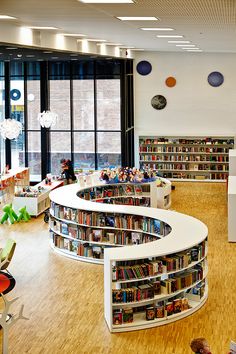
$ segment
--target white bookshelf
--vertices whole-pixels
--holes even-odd
[[[236,176],[229,176],[228,183],[228,241],[231,242],[236,242]]]
[[[91,251],[93,253],[94,247],[101,247],[101,258],[99,262],[94,257],[94,263],[102,263],[104,249],[108,247],[121,247],[127,245],[131,245],[136,236],[140,239],[138,242],[152,242],[161,238],[168,230],[168,226],[157,220],[161,229],[158,234],[148,227],[149,223],[155,223],[151,217],[144,226],[137,229],[128,225],[128,218],[143,218],[142,210],[147,207],[101,203],[97,202],[106,199],[105,195],[100,196],[104,189],[110,193],[114,193],[114,189],[118,187],[122,188],[126,188],[130,185],[135,191],[135,186],[142,187],[150,192],[144,194],[144,198],[150,198],[150,204],[157,206],[158,202],[164,207],[168,207],[171,202],[169,195],[171,192],[171,183],[166,180],[164,187],[157,187],[157,180],[149,183],[140,183],[136,184],[120,183],[116,185],[107,185],[103,183],[80,187],[78,184],[66,186],[50,193],[50,198],[54,205],[50,209],[50,226],[52,242],[54,245],[54,250],[58,250],[60,254],[83,261],[92,261]],[[105,216],[122,215],[121,220],[127,223],[128,226],[120,225],[102,225],[84,222],[87,218],[93,212],[92,218],[103,215]],[[106,240],[107,233],[112,235],[113,239],[109,241],[98,240],[100,241],[93,240],[93,233],[100,230]],[[76,220],[64,215],[65,208],[72,210],[77,215]],[[125,196],[110,196],[106,198],[142,198],[143,195],[136,195],[133,194]],[[75,229],[73,238],[68,231],[70,226]],[[63,224],[64,233],[62,229]]]
[[[213,181],[224,181],[227,179],[229,171],[229,152],[234,146],[234,139],[231,137],[169,137],[147,136],[139,136],[139,160],[140,168],[142,169],[146,167],[151,168],[159,172],[165,177],[175,180],[202,181],[206,182]]]
[[[231,149],[229,152],[229,176],[236,176],[236,149]]]
[[[67,223],[78,227],[93,228],[107,230],[113,228],[102,225],[91,226],[85,223],[81,223],[80,219],[74,220],[68,220],[61,216],[54,216],[55,205],[76,210],[83,211],[83,213],[97,213],[100,215],[133,216],[143,218],[146,220],[157,220],[161,222],[162,230],[167,230],[169,231],[161,234],[151,233],[150,231],[133,228],[133,231],[144,233],[150,236],[155,236],[154,241],[137,245],[131,245],[119,247],[110,245],[104,245],[91,241],[93,245],[101,247],[104,246],[104,259],[98,259],[91,257],[84,257],[68,250],[57,247],[52,243],[53,250],[61,255],[77,260],[100,264],[104,264],[104,301],[105,319],[109,329],[112,332],[119,332],[150,328],[175,321],[187,316],[198,310],[205,302],[207,298],[207,264],[206,260],[207,252],[207,246],[203,256],[181,268],[157,274],[131,279],[127,279],[112,281],[114,266],[120,264],[120,262],[135,262],[148,259],[151,260],[162,257],[189,251],[193,248],[200,245],[206,240],[208,232],[207,227],[200,221],[192,217],[175,212],[162,209],[122,205],[99,203],[84,199],[79,198],[77,194],[87,187],[81,187],[77,184],[72,184],[61,188],[50,193],[50,198],[53,205],[50,211],[52,221]],[[185,272],[193,272],[195,275],[197,266],[201,274],[200,278],[196,278],[185,286],[169,294],[160,294],[150,299],[119,304],[113,303],[112,290],[121,288],[126,284],[127,287],[131,287],[140,281],[144,283],[158,279],[164,280],[170,277],[176,277]],[[185,294],[204,281],[205,283],[205,291],[202,297],[195,300],[195,295],[188,301],[191,306],[180,312],[169,316],[165,313],[163,318],[150,321],[146,321],[143,313],[135,313],[133,323],[113,324],[113,310],[120,309],[122,310],[131,307],[135,309],[140,307],[140,305],[145,306],[163,301],[167,302],[176,297],[187,297]],[[58,236],[68,241],[75,239],[51,227]],[[129,228],[119,227],[120,230],[132,230]]]

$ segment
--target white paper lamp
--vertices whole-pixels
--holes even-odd
[[[1,136],[5,139],[7,138],[12,140],[18,138],[18,137],[22,130],[22,123],[17,121],[18,120],[7,118],[9,119],[4,119],[4,120],[0,122],[0,130]]]
[[[58,115],[57,114],[50,111],[43,111],[43,112],[38,114],[38,119],[41,126],[46,128],[50,128],[50,127],[55,125],[57,121],[58,117]]]

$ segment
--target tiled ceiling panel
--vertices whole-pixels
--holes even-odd
[[[172,44],[168,43],[167,39],[156,38],[157,32],[143,31],[139,27],[171,27],[175,29],[170,34],[184,35],[184,40],[187,40],[196,45],[206,52],[236,52],[236,0],[136,0],[134,4],[85,4],[75,0],[42,0],[38,1],[26,0],[0,0],[0,13],[5,13],[9,15],[16,16],[19,24],[26,25],[46,25],[59,27],[63,32],[84,33],[90,37],[103,38],[113,42],[120,42],[128,46],[133,46],[147,50],[172,51],[181,51],[181,49]],[[116,19],[116,16],[154,16],[159,18],[159,21],[130,21],[126,22]]]

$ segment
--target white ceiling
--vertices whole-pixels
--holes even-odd
[[[167,43],[168,39],[155,38],[157,34],[173,34],[184,35],[183,40],[188,40],[194,44],[205,52],[236,52],[236,0],[135,0],[135,4],[85,4],[75,0],[0,0],[0,14],[5,14],[15,16],[18,20],[13,22],[22,25],[49,26],[59,27],[62,32],[86,34],[89,38],[105,39],[111,42],[118,42],[125,45],[152,51],[184,51],[179,47],[177,47],[173,44]],[[115,16],[154,16],[159,18],[159,21],[130,21],[126,22],[116,19]],[[139,27],[172,27],[176,31],[157,33],[159,32],[142,31]]]

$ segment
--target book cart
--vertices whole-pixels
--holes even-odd
[[[230,137],[171,137],[149,136],[139,136],[139,160],[140,168],[142,169],[146,167],[162,173],[164,178],[177,179],[192,181],[214,181],[214,182],[227,180],[229,168],[229,151],[234,148],[234,138]]]
[[[75,259],[95,263],[104,264],[104,301],[105,319],[110,332],[122,332],[149,328],[172,322],[187,316],[198,310],[206,302],[208,294],[207,277],[207,227],[200,221],[192,217],[172,211],[141,206],[109,204],[91,201],[98,186],[89,186],[93,196],[86,199],[86,188],[80,188],[77,184],[63,187],[50,193],[51,205],[50,214],[51,244],[55,251]]]

